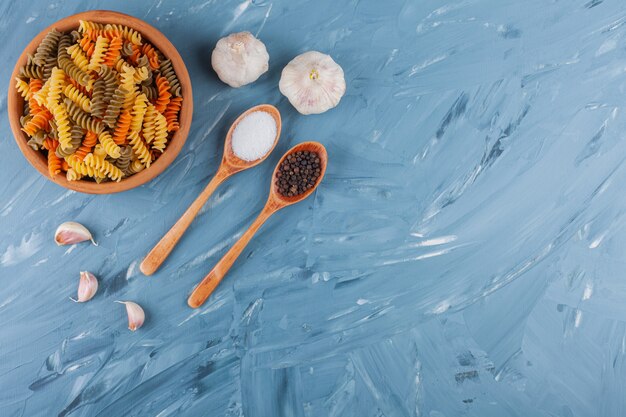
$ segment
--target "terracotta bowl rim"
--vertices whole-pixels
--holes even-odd
[[[92,10],[68,16],[57,21],[43,30],[31,40],[18,59],[16,63],[9,82],[7,102],[7,111],[13,135],[20,150],[28,161],[38,172],[49,180],[67,189],[90,194],[110,194],[129,190],[151,181],[164,171],[177,157],[186,141],[191,124],[193,109],[193,101],[191,81],[186,67],[182,58],[172,43],[159,30],[142,20],[120,12],[105,10]],[[119,182],[106,182],[98,184],[92,181],[68,181],[64,174],[58,174],[53,177],[49,175],[45,155],[27,145],[28,136],[21,130],[20,120],[24,101],[15,88],[15,79],[18,75],[20,67],[27,62],[27,53],[34,53],[37,46],[46,34],[54,28],[67,32],[72,27],[78,28],[79,20],[88,20],[98,22],[123,24],[140,32],[141,36],[149,41],[171,61],[180,83],[184,98],[179,116],[180,124],[180,129],[173,134],[164,153],[148,168]]]

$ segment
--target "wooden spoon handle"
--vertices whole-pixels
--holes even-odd
[[[152,275],[160,266],[169,255],[202,207],[220,184],[228,177],[228,173],[224,170],[220,168],[213,178],[201,193],[180,218],[147,255],[140,266],[140,270],[146,275]]]
[[[188,305],[193,308],[201,306],[211,294],[224,277],[235,261],[261,226],[277,209],[266,206],[247,230],[231,248],[214,267],[211,271],[195,288],[188,299]]]

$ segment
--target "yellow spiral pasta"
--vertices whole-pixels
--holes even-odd
[[[147,109],[147,97],[143,94],[138,94],[135,99],[132,109],[131,116],[131,120],[129,132],[129,136],[134,133],[139,133],[141,129],[143,121],[144,116]]]
[[[51,111],[53,106],[54,107],[60,102],[63,89],[65,85],[65,74],[63,70],[57,67],[53,67],[50,79],[50,83],[49,90],[47,95],[46,104]]]
[[[129,109],[133,106],[136,96],[137,89],[134,81],[134,77],[135,69],[129,66],[125,66],[120,74],[120,84],[123,89],[127,92],[124,103],[122,107],[124,109]]]
[[[146,111],[143,122],[143,135],[145,140],[148,145],[154,140],[155,134],[155,124],[157,112],[154,106],[152,103],[148,103]]]
[[[65,160],[68,164],[75,172],[77,174],[81,176],[87,176],[94,177],[98,176],[102,177],[104,175],[100,171],[95,169],[92,167],[87,165],[82,161],[81,161],[77,155],[71,155],[67,157],[66,156]]]
[[[105,175],[112,180],[119,182],[122,179],[123,175],[122,171],[114,165],[103,158],[98,158],[92,153],[86,156],[84,160],[84,164]]]
[[[138,159],[134,159],[136,160],[132,160],[128,168],[128,173],[130,174],[134,174],[139,172],[146,168],[146,166]]]
[[[28,83],[22,79],[18,77],[16,77],[16,86],[15,86],[18,92],[21,96],[27,100],[30,99],[31,95],[30,87]]]
[[[67,84],[63,91],[64,95],[81,108],[84,112],[91,113],[91,103],[90,99],[83,94],[75,87],[71,84]]]
[[[96,41],[93,54],[92,55],[89,62],[88,69],[92,71],[97,71],[101,65],[104,60],[104,56],[106,53],[109,44],[109,40],[105,37],[99,36]]]
[[[98,134],[98,139],[103,148],[107,155],[108,155],[112,158],[116,159],[120,157],[121,151],[120,147],[114,142],[109,132],[105,130]]]
[[[162,152],[164,151],[167,141],[167,134],[168,136],[167,127],[167,123],[165,118],[162,113],[156,112],[155,129],[155,135],[154,140],[152,144],[152,148]]]
[[[142,43],[142,37],[138,32],[133,29],[123,25],[113,24],[107,24],[104,29],[105,31],[109,32],[114,36],[118,36],[122,38],[131,42],[132,44],[139,45]]]
[[[69,168],[66,173],[66,179],[69,181],[76,181],[82,179],[83,175],[82,175],[79,173],[73,168]]]
[[[124,70],[124,68],[128,67],[130,68],[129,64],[122,58],[121,58],[119,59],[118,59],[113,68],[119,73],[121,74]]]
[[[134,84],[138,84],[148,79],[150,72],[148,68],[144,66],[145,67],[140,67],[135,69],[134,76]]]
[[[83,33],[89,30],[103,30],[105,26],[104,24],[88,21],[83,20],[79,20],[79,32]]]
[[[133,152],[142,163],[147,167],[149,167],[151,162],[151,155],[149,149],[136,131],[129,136],[130,141],[129,143],[133,150]]]
[[[71,126],[68,114],[63,104],[55,103],[50,109],[56,123],[59,146],[64,150],[69,150],[72,148],[71,131]]]
[[[81,70],[85,72],[89,71],[89,60],[83,51],[79,44],[74,44],[67,49],[67,51],[76,66]]]

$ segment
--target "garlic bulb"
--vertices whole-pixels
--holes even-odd
[[[322,113],[336,106],[345,92],[346,86],[343,69],[328,55],[315,51],[309,51],[298,56],[289,62],[282,72],[279,84],[280,92],[288,98],[290,102],[300,113],[305,115]]]
[[[212,66],[220,79],[229,86],[237,88],[250,83],[256,80],[264,73],[268,70],[269,55],[264,44],[248,32],[232,33],[226,37],[220,39],[212,53]]]
[[[117,303],[124,304],[126,308],[128,319],[128,326],[129,330],[134,331],[141,327],[145,320],[145,315],[144,311],[141,306],[136,303],[129,301],[114,301]]]
[[[92,243],[97,246],[97,245],[88,229],[80,223],[74,222],[66,222],[57,227],[55,234],[55,242],[59,245],[66,245],[79,243],[90,239]]]
[[[96,277],[91,273],[83,270],[80,274],[79,286],[78,288],[77,299],[69,298],[73,301],[78,302],[84,302],[88,301],[93,298],[96,293],[98,289],[98,281]]]

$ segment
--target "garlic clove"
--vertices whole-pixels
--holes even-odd
[[[96,246],[97,245],[88,229],[84,226],[76,222],[65,222],[58,227],[55,233],[55,242],[59,245],[67,245],[74,244],[89,240]]]
[[[77,299],[71,299],[76,302],[84,302],[88,301],[92,299],[96,293],[98,289],[98,280],[92,273],[85,271],[80,272],[80,277],[77,296]]]
[[[140,328],[143,324],[145,320],[145,313],[143,309],[136,303],[129,301],[114,301],[125,305],[128,317],[128,326],[129,330],[134,331]]]
[[[309,51],[296,57],[283,69],[279,83],[279,90],[302,115],[319,114],[337,106],[345,92],[346,86],[343,69],[328,55],[315,51]]]
[[[269,55],[264,44],[258,39],[248,32],[240,32],[231,34],[223,38],[218,41],[215,48],[212,53],[211,60],[212,66],[220,79],[225,83],[232,87],[237,88],[255,81],[264,73],[269,69]]]

